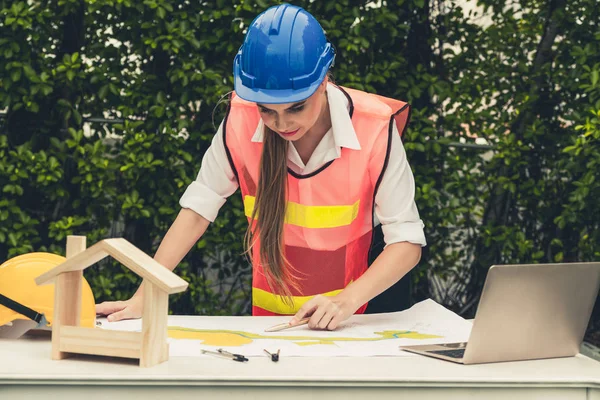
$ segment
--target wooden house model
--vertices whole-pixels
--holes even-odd
[[[168,360],[167,328],[168,306],[168,295],[186,290],[188,283],[123,238],[105,239],[86,249],[86,238],[82,236],[69,236],[67,240],[66,261],[36,278],[36,284],[41,285],[55,282],[55,298],[52,325],[52,359],[58,360],[65,358],[74,353],[98,355],[139,359],[141,367],[150,367]],[[142,278],[144,299],[141,332],[119,331],[82,327],[79,320],[80,316],[83,270],[110,255]]]

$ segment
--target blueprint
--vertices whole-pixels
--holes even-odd
[[[391,313],[364,315],[354,315],[333,331],[312,330],[305,325],[277,332],[266,333],[265,329],[277,324],[289,322],[290,317],[262,317],[192,316],[179,316],[169,315],[168,320],[168,339],[171,357],[186,356],[208,357],[201,350],[211,350],[222,349],[249,357],[266,355],[265,349],[272,353],[280,350],[282,356],[414,356],[409,353],[400,350],[399,346],[419,344],[435,344],[467,341],[473,324],[430,299],[416,304],[408,310]],[[129,320],[110,323],[104,318],[100,320],[102,329],[133,331],[141,331],[141,320]]]

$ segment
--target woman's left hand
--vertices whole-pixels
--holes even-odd
[[[345,300],[339,296],[327,296],[317,295],[302,306],[290,322],[291,327],[295,325],[302,319],[306,317],[310,317],[308,324],[309,328],[313,329],[330,330],[335,330],[339,324],[349,318],[358,308],[350,302]]]

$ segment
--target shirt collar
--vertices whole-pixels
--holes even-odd
[[[334,142],[337,149],[344,147],[354,150],[360,150],[361,148],[348,111],[349,102],[342,90],[330,83],[326,88],[329,104]],[[261,143],[263,142],[264,124],[261,117],[251,141]]]

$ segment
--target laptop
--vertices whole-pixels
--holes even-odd
[[[463,364],[471,364],[564,357],[569,357],[578,354],[598,294],[600,283],[600,262],[583,263],[534,264],[526,265],[497,265],[490,268],[484,286],[468,342],[433,345],[400,346],[401,350]]]

